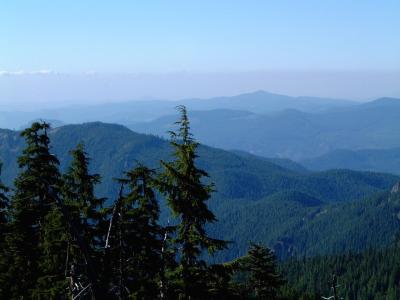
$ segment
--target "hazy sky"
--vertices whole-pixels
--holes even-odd
[[[69,1],[14,0],[0,2],[0,87],[8,91],[0,91],[0,102],[11,101],[68,101],[68,97],[52,96],[68,92],[71,101],[85,100],[90,101],[119,98],[155,97],[160,98],[232,94],[253,89],[268,89],[274,92],[365,99],[379,95],[400,96],[399,84],[400,78],[400,1],[344,0],[318,0],[206,1],[141,1],[137,0],[117,1]],[[105,95],[97,95],[95,89],[104,90],[103,84],[109,85]],[[182,88],[182,92],[168,90],[165,82],[171,83],[174,89]],[[224,86],[219,88],[214,86],[216,82]],[[341,92],[341,81],[345,84]],[[366,91],[360,89],[364,84]],[[339,78],[340,73],[346,80]]]

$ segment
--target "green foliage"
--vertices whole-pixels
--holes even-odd
[[[40,275],[35,284],[36,285],[32,293],[32,298],[37,299],[59,299],[65,296],[67,288],[67,283],[65,275],[65,263],[67,243],[68,236],[66,228],[67,226],[62,214],[58,208],[53,205],[51,211],[48,212],[44,219],[44,225],[43,227],[41,243],[39,248],[40,254],[37,271]]]
[[[105,198],[97,198],[94,192],[95,186],[100,183],[101,179],[99,174],[90,174],[89,169],[89,163],[90,159],[85,151],[83,144],[79,144],[76,149],[71,151],[72,161],[70,166],[63,178],[63,195],[64,203],[68,208],[76,222],[79,230],[85,238],[88,245],[95,250],[104,245],[104,242],[102,238],[102,233],[99,229],[104,221],[104,214],[102,214],[102,209],[104,205]]]
[[[50,153],[50,141],[47,134],[50,125],[44,123],[34,123],[31,128],[26,129],[20,134],[26,139],[26,146],[18,160],[21,171],[14,183],[16,189],[11,202],[11,214],[10,233],[7,237],[7,250],[10,255],[11,264],[7,273],[8,284],[16,280],[19,284],[10,288],[10,298],[16,298],[47,297],[54,298],[64,293],[65,285],[65,280],[63,272],[63,266],[65,258],[65,229],[60,211],[58,210],[56,201],[59,196],[60,176],[58,169],[58,159]]]
[[[76,148],[70,152],[72,160],[67,171],[63,176],[62,188],[63,204],[69,213],[70,221],[78,233],[81,240],[87,247],[87,253],[95,268],[96,273],[102,274],[103,268],[103,249],[105,242],[104,238],[107,226],[106,217],[107,210],[103,208],[105,198],[96,198],[94,190],[96,185],[100,183],[100,175],[96,174],[90,174],[89,167],[90,158],[86,152],[83,144],[79,144]],[[66,263],[67,272],[70,276],[71,284],[79,278],[80,284],[88,285],[90,281],[88,273],[87,258],[77,242],[77,237],[68,233],[68,260]]]
[[[117,290],[120,295],[125,299],[129,298],[138,299],[156,299],[160,293],[160,282],[162,278],[163,260],[162,262],[163,240],[162,241],[163,228],[158,224],[159,214],[159,208],[158,203],[155,197],[155,185],[154,172],[146,167],[140,165],[134,169],[125,173],[126,178],[119,180],[121,184],[128,186],[129,190],[128,194],[124,195],[119,201],[116,213],[118,214],[115,225],[115,232],[114,237],[110,242],[111,244],[110,255],[115,265],[112,269],[113,276],[111,276],[111,290]]]
[[[8,212],[7,212],[9,205],[9,199],[7,194],[9,190],[3,183],[0,178],[0,245],[4,242],[7,230],[8,224]],[[2,165],[0,161],[0,163],[0,174],[1,176],[1,171]]]
[[[320,299],[321,295],[326,297],[332,295],[331,284],[331,277],[334,272],[338,277],[338,296],[348,300],[365,299],[385,299],[392,300],[399,299],[400,293],[400,288],[399,284],[400,276],[400,247],[398,245],[382,250],[375,250],[371,249],[359,254],[351,253],[333,256],[324,256],[301,260],[294,259],[289,261],[282,265],[280,269],[285,275],[288,281],[288,285],[283,289],[285,294],[308,294],[311,299]]]
[[[7,252],[5,247],[1,247],[5,243],[5,239],[9,229],[8,226],[8,214],[9,202],[8,195],[9,189],[0,181],[0,294],[0,298],[6,298],[6,292],[5,287],[7,286],[6,282],[7,278],[4,276],[8,268],[9,262]],[[0,175],[1,173],[1,168],[2,164],[0,162]]]
[[[246,256],[239,258],[236,262],[238,265],[238,269],[242,272],[245,278],[242,289],[246,293],[249,298],[262,299],[277,299],[279,288],[283,285],[284,281],[282,277],[277,270],[276,258],[271,249],[252,243]]]
[[[262,200],[256,201],[249,205],[244,205],[235,209],[221,211],[217,211],[220,221],[217,227],[210,227],[210,233],[231,240],[236,240],[230,247],[229,252],[222,252],[217,255],[218,261],[224,261],[245,255],[244,249],[251,239],[263,242],[273,248],[276,254],[281,260],[294,256],[310,256],[342,253],[350,250],[359,252],[371,247],[385,247],[392,244],[400,226],[398,215],[400,208],[400,203],[387,192],[380,193],[358,200],[347,203],[337,203],[331,204],[321,203],[308,195],[292,191],[275,194]]]
[[[9,200],[7,194],[9,190],[3,183],[0,179],[0,244],[3,239],[4,239],[5,231],[5,227],[7,223],[7,209],[9,205]],[[0,162],[0,174],[1,176],[1,171],[2,165]]]
[[[208,173],[196,167],[195,160],[197,156],[196,150],[198,145],[189,132],[190,128],[186,108],[182,106],[179,109],[181,113],[181,120],[177,122],[179,126],[178,132],[171,132],[172,139],[171,144],[175,150],[174,154],[175,160],[171,162],[161,162],[164,168],[164,172],[161,176],[161,188],[167,198],[168,203],[174,215],[179,218],[175,243],[182,249],[179,253],[180,257],[179,272],[182,288],[180,298],[185,299],[204,298],[205,284],[203,278],[205,271],[206,263],[199,257],[203,250],[207,250],[211,254],[224,248],[226,243],[224,241],[211,238],[206,233],[205,226],[216,221],[216,217],[207,206],[206,201],[210,199],[210,195],[213,190],[213,185],[202,183],[203,177],[208,177]]]

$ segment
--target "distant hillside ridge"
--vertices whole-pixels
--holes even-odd
[[[343,251],[347,249],[360,250],[379,243],[388,244],[398,227],[397,218],[397,202],[376,199],[374,195],[379,195],[391,189],[396,182],[400,181],[400,177],[390,174],[344,170],[335,170],[320,172],[313,172],[297,169],[291,164],[286,168],[267,159],[254,156],[250,154],[239,154],[201,145],[199,149],[199,166],[210,174],[210,180],[215,183],[216,191],[209,204],[219,219],[218,225],[208,228],[216,236],[233,241],[232,247],[217,256],[217,260],[229,260],[244,254],[250,239],[261,241],[275,248],[280,257],[309,254],[313,255]],[[108,205],[112,204],[118,192],[118,186],[115,179],[140,162],[157,170],[160,159],[171,160],[171,149],[167,140],[155,136],[136,133],[121,125],[96,122],[77,125],[68,125],[55,128],[50,131],[51,151],[60,159],[62,171],[66,169],[70,161],[69,151],[79,143],[83,142],[91,158],[91,171],[102,175],[102,182],[96,192],[100,196],[108,196]],[[2,129],[0,133],[0,160],[4,162],[2,177],[7,184],[11,184],[18,171],[16,160],[24,145],[19,132]],[[165,203],[161,202],[163,222],[169,217],[165,208]],[[329,240],[324,241],[321,237],[328,234],[332,235]],[[377,229],[370,235],[371,226]],[[355,242],[346,246],[349,239]],[[337,222],[332,222],[331,218],[336,218]]]
[[[264,115],[259,112],[239,111],[230,109],[205,111],[197,110],[190,110],[189,114],[192,120],[192,129],[199,141],[207,145],[228,150],[232,149],[245,151],[259,156],[270,157],[288,158],[299,162],[317,157],[339,149],[351,150],[372,149],[383,149],[400,147],[400,99],[385,98],[374,101],[315,113],[306,112],[294,109],[289,109]],[[149,122],[133,123],[129,127],[135,131],[165,136],[165,132],[173,127],[171,121],[177,117],[171,114]]]
[[[69,124],[98,121],[128,125],[133,123],[153,120],[157,118],[175,113],[175,107],[179,105],[184,105],[191,110],[204,110],[223,109],[244,110],[257,113],[268,113],[280,111],[286,109],[295,109],[306,112],[319,112],[329,109],[353,106],[356,102],[345,100],[325,98],[309,97],[293,97],[261,91],[251,92],[229,97],[218,97],[203,99],[159,100],[144,100],[103,103],[95,105],[75,105],[59,108],[25,112],[21,111],[0,111],[0,128],[17,129],[35,119],[55,119],[65,124]]]
[[[341,168],[365,171],[371,171],[400,174],[400,147],[387,149],[367,149],[354,151],[352,150],[345,150],[341,149],[333,151],[318,157],[302,161],[301,164],[310,169],[316,171]]]
[[[324,201],[347,201],[389,188],[398,177],[391,175],[367,172],[359,172],[343,170],[313,173],[282,167],[270,160],[259,158],[250,154],[240,155],[230,152],[202,145],[199,149],[199,162],[202,167],[208,170],[218,187],[218,194],[233,198],[259,199],[281,190],[294,189],[308,193]],[[120,176],[123,171],[129,169],[138,161],[155,168],[161,159],[169,160],[171,150],[167,140],[150,135],[136,133],[121,125],[94,122],[77,125],[68,125],[55,128],[50,131],[53,152],[60,158],[62,170],[66,168],[70,160],[69,151],[81,141],[85,144],[88,152],[92,157],[92,167],[94,171],[103,174],[104,180],[99,192],[109,196],[116,190],[111,187],[116,185],[112,179]],[[8,184],[16,174],[16,159],[23,146],[23,141],[19,136],[19,132],[7,130],[0,130],[1,143],[0,150],[0,158],[4,161],[3,176]],[[352,184],[357,184],[357,190],[352,190],[346,186]]]

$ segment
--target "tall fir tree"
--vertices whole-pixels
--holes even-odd
[[[79,237],[86,247],[94,268],[97,274],[101,274],[102,272],[106,227],[106,211],[104,207],[105,198],[99,198],[95,196],[95,186],[100,183],[101,178],[99,174],[90,174],[89,166],[90,158],[86,152],[83,144],[78,144],[77,148],[70,152],[72,157],[71,163],[66,173],[63,177],[63,183],[62,192],[65,206],[68,210],[70,217],[70,221],[79,235]],[[89,284],[88,273],[87,259],[80,246],[77,242],[77,236],[69,236],[67,271],[72,285],[78,284],[84,287]],[[79,292],[79,287],[74,291]],[[79,276],[79,283],[73,281],[78,280]]]
[[[213,185],[204,182],[208,175],[207,173],[196,166],[197,151],[198,143],[195,141],[190,132],[190,124],[185,106],[178,106],[182,118],[176,123],[179,127],[178,132],[171,132],[171,144],[174,149],[174,161],[170,162],[161,161],[164,171],[160,178],[161,185],[161,189],[167,197],[168,204],[174,214],[179,220],[175,241],[178,245],[180,249],[179,254],[179,268],[177,272],[181,288],[179,297],[182,299],[203,299],[208,296],[207,291],[207,284],[204,279],[207,266],[205,261],[201,257],[204,251],[208,251],[211,254],[218,250],[222,249],[226,246],[226,242],[209,237],[206,232],[205,228],[207,224],[215,222],[216,218],[212,211],[207,207],[207,203],[213,191]]]
[[[118,217],[115,221],[115,226],[112,241],[112,255],[114,263],[113,273],[114,277],[112,284],[114,292],[122,299],[157,299],[160,295],[160,286],[162,266],[163,228],[158,224],[159,214],[159,208],[155,193],[155,187],[154,172],[146,167],[140,165],[125,174],[126,178],[119,180],[121,184],[128,188],[128,192],[120,198],[117,210]]]
[[[64,264],[66,251],[65,226],[62,216],[57,204],[59,195],[60,177],[58,169],[59,161],[54,155],[50,154],[50,141],[48,136],[49,124],[36,122],[29,128],[21,132],[21,136],[25,138],[26,146],[18,160],[20,172],[14,183],[15,191],[11,204],[11,213],[10,233],[7,237],[7,242],[12,262],[7,273],[9,281],[13,283],[10,289],[10,298],[21,299],[37,298],[42,299],[54,299],[62,297],[65,292]]]

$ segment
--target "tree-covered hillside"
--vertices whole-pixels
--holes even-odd
[[[385,249],[370,249],[364,252],[356,254],[350,253],[332,256],[322,256],[304,260],[292,260],[282,265],[281,272],[285,275],[288,282],[286,290],[291,297],[288,299],[312,299],[319,300],[323,296],[327,297],[333,295],[332,286],[332,279],[335,275],[337,279],[337,293],[338,297],[348,300],[367,299],[374,299],[397,300],[400,296],[400,250],[398,244]]]
[[[245,205],[227,210],[218,210],[217,213],[221,221],[218,227],[212,228],[212,232],[229,240],[235,240],[229,252],[219,254],[221,259],[230,258],[230,255],[243,255],[243,248],[249,241],[264,242],[273,247],[277,255],[281,258],[311,256],[316,255],[342,253],[349,251],[358,252],[371,247],[376,248],[386,247],[394,242],[400,226],[400,203],[398,199],[393,199],[389,193],[381,193],[359,200],[347,203],[323,204],[317,199],[298,192],[280,192],[261,200],[256,201],[249,205]]]
[[[282,190],[296,190],[306,193],[323,201],[348,201],[390,188],[399,177],[393,175],[368,172],[357,172],[346,170],[338,170],[325,172],[304,174],[301,170],[289,170],[267,160],[250,155],[237,154],[205,146],[199,146],[199,164],[210,172],[212,180],[218,187],[217,197],[255,200],[265,197]],[[52,151],[60,158],[61,169],[65,169],[70,160],[69,152],[73,146],[81,142],[85,144],[88,152],[93,158],[91,168],[96,172],[103,174],[104,179],[98,190],[100,194],[111,197],[118,187],[112,179],[118,177],[122,170],[132,167],[137,162],[141,162],[151,167],[156,167],[161,159],[170,160],[170,146],[166,140],[150,135],[138,134],[121,125],[107,124],[97,122],[78,125],[69,125],[56,128],[48,133],[52,141]],[[16,158],[24,146],[24,142],[19,136],[19,132],[7,130],[0,130],[0,157],[4,162],[4,181],[9,184],[16,173]]]
[[[249,155],[237,154],[204,146],[198,146],[198,165],[209,172],[211,181],[215,183],[217,191],[210,202],[210,206],[217,215],[220,221],[217,226],[210,226],[210,230],[220,237],[234,242],[228,250],[220,253],[220,259],[229,259],[245,254],[249,235],[257,241],[267,242],[269,246],[283,245],[280,256],[284,257],[291,254],[304,254],[306,248],[321,236],[313,234],[314,228],[323,234],[340,230],[349,230],[354,226],[361,226],[360,220],[354,217],[353,213],[346,214],[353,222],[330,223],[331,215],[339,209],[346,210],[353,205],[353,200],[366,198],[370,195],[390,189],[399,178],[393,175],[345,170],[339,170],[314,173],[301,170],[283,168],[265,159]],[[108,197],[107,203],[113,203],[118,192],[118,183],[113,179],[120,177],[123,171],[131,168],[139,162],[156,169],[161,159],[168,161],[171,159],[171,149],[167,141],[150,135],[137,134],[122,126],[102,123],[88,123],[80,125],[69,125],[56,128],[48,132],[51,139],[51,150],[60,160],[61,170],[66,170],[71,160],[69,151],[81,142],[85,144],[86,150],[92,158],[90,166],[91,172],[102,174],[102,181],[96,190],[98,196]],[[4,181],[9,185],[17,173],[16,159],[24,146],[18,132],[1,130],[0,160],[4,161],[3,174]],[[379,231],[371,235],[368,245],[380,242],[389,243],[394,230],[393,226],[385,225],[388,234],[381,235]],[[333,250],[337,243],[341,244],[339,235],[334,235],[324,247],[310,248],[310,254],[325,253]],[[365,222],[375,221],[379,226],[390,220],[383,215],[377,219],[375,215],[367,215]],[[299,226],[304,218],[317,213],[321,224],[313,220],[314,225],[305,225]],[[361,242],[343,245],[347,249],[359,250],[368,246]],[[165,221],[168,216],[163,209],[160,217]],[[362,208],[365,204],[361,199],[358,204]],[[161,208],[165,208],[165,203],[161,203]],[[329,214],[323,213],[328,208]]]
[[[354,150],[345,150],[341,149],[330,152],[318,157],[303,161],[301,163],[308,168],[315,171],[342,168],[365,171],[388,172],[386,173],[400,174],[400,148],[393,148],[389,149],[369,149],[353,151]]]

